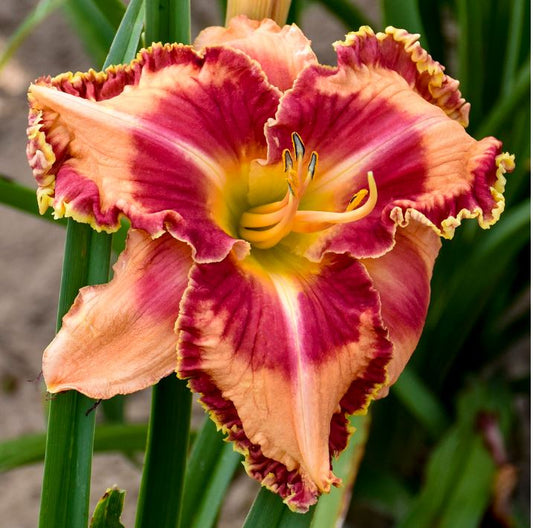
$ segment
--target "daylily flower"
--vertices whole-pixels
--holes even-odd
[[[192,46],[154,44],[129,65],[38,80],[30,89],[29,160],[39,185],[38,200],[42,213],[50,206],[58,217],[66,216],[110,233],[119,228],[122,215],[132,223],[125,250],[119,258],[110,284],[84,288],[63,322],[62,329],[44,353],[43,370],[49,392],[75,389],[95,399],[140,390],[176,370],[200,396],[211,417],[244,456],[248,473],[281,496],[293,510],[304,511],[339,481],[331,471],[331,458],[345,448],[349,435],[347,415],[365,412],[371,400],[384,395],[398,377],[419,340],[428,307],[432,269],[442,237],[450,239],[463,218],[476,218],[483,229],[497,221],[503,209],[504,173],[513,169],[513,157],[501,151],[500,141],[490,137],[477,142],[465,132],[469,109],[452,78],[418,45],[417,36],[392,28],[376,35],[366,26],[337,43],[338,67],[320,66],[303,33],[295,25],[279,28],[271,19],[257,22],[238,16],[225,28],[207,28]]]

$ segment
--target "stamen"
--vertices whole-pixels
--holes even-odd
[[[336,224],[341,224],[355,222],[369,215],[375,207],[377,202],[377,187],[372,173],[370,170],[367,175],[369,189],[368,190],[368,198],[362,206],[353,208],[344,212],[310,211],[305,210],[299,211],[295,214],[292,230],[296,232],[307,233],[314,232],[326,229]],[[359,196],[360,191],[352,198],[359,203],[365,195]]]
[[[318,152],[312,151],[306,170],[303,161],[305,154],[305,149],[302,138],[294,131],[291,136],[293,145],[293,154],[287,149],[283,150],[282,158],[287,184],[287,192],[282,200],[251,208],[242,215],[240,221],[240,236],[259,249],[267,249],[275,245],[292,231],[297,232],[309,233],[326,229],[336,224],[354,222],[370,214],[377,203],[377,188],[372,172],[368,172],[368,189],[362,189],[353,195],[344,212],[298,210],[299,204],[315,174],[318,163]],[[365,198],[367,198],[364,204],[360,205]]]

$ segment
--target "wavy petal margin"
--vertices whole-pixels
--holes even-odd
[[[344,449],[350,433],[345,415],[365,411],[370,401],[386,381],[386,367],[391,355],[391,347],[381,323],[378,298],[364,269],[357,261],[345,256],[329,256],[319,265],[286,255],[278,255],[268,252],[257,260],[249,258],[241,262],[229,258],[219,263],[194,266],[177,325],[180,337],[178,375],[189,380],[190,388],[202,394],[201,401],[216,422],[246,457],[245,465],[249,474],[280,495],[291,509],[303,512],[317,500],[318,495],[339,482],[331,471],[330,456]]]
[[[339,65],[358,68],[367,67],[384,69],[396,72],[408,83],[410,87],[430,103],[442,109],[447,116],[464,126],[468,126],[468,115],[470,106],[461,95],[458,81],[448,76],[444,72],[445,68],[439,63],[431,58],[427,51],[423,49],[418,41],[421,35],[408,33],[405,29],[398,29],[391,26],[387,27],[384,33],[374,33],[372,29],[367,26],[363,26],[356,32],[349,33],[344,42],[339,41],[333,44],[338,54]]]
[[[29,89],[30,107],[28,157],[39,185],[38,196],[41,212],[52,206],[57,217],[70,216],[99,230],[112,231],[118,228],[120,214],[128,217],[134,227],[158,236],[167,230],[193,247],[193,256],[199,261],[221,260],[234,246],[242,253],[248,252],[248,244],[237,240],[232,226],[234,210],[245,196],[249,162],[267,151],[262,125],[275,113],[280,93],[267,82],[259,66],[242,52],[222,47],[204,49],[201,54],[184,45],[156,45],[141,52],[130,65],[113,67],[103,72],[64,74],[52,79],[41,79]]]
[[[179,313],[179,304],[187,283],[187,277],[192,264],[191,251],[187,245],[166,234],[155,240],[144,232],[132,230],[129,234],[126,248],[114,267],[115,276],[109,284],[83,288],[63,321],[62,327],[43,355],[43,372],[48,391],[54,393],[73,388],[93,398],[100,399],[133,392],[146,388],[172,372],[176,365],[176,337],[174,325]]]
[[[209,27],[200,32],[194,43],[196,50],[204,47],[223,44],[242,51],[252,58],[258,61],[271,83],[283,91],[291,87],[300,72],[308,65],[318,63],[316,56],[311,48],[311,43],[299,28],[293,24],[280,27],[273,20],[265,19],[261,21],[249,19],[245,16],[238,16],[231,19],[227,27]]]
[[[458,83],[445,76],[441,68],[420,47],[415,36],[389,28],[387,33],[375,34],[365,27],[357,33],[350,34],[345,42],[336,44],[340,65],[335,69],[314,65],[303,71],[292,89],[283,96],[276,116],[267,125],[269,156],[265,171],[280,161],[284,149],[291,147],[291,134],[296,131],[301,136],[308,152],[318,152],[318,163],[314,178],[300,203],[301,210],[344,211],[355,192],[367,187],[367,173],[372,170],[377,186],[377,203],[372,213],[358,222],[337,226],[322,232],[288,237],[285,243],[309,258],[319,262],[325,252],[348,253],[357,258],[378,257],[393,247],[396,225],[407,226],[409,216],[423,217],[439,235],[450,238],[461,219],[477,217],[481,227],[487,227],[496,222],[504,206],[503,193],[506,173],[514,169],[513,157],[501,151],[501,142],[491,137],[476,142],[463,128],[466,105],[457,88]],[[249,193],[251,201],[258,192],[252,184]],[[438,92],[436,86],[446,90],[446,97]]]

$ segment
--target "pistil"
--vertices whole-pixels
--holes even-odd
[[[377,187],[372,172],[368,172],[368,190],[363,189],[354,194],[343,212],[314,211],[310,210],[298,210],[299,204],[315,174],[318,161],[318,154],[313,151],[306,167],[303,162],[305,154],[305,149],[302,139],[295,131],[292,136],[294,158],[289,150],[285,149],[283,153],[284,172],[286,176],[288,189],[283,199],[278,201],[252,208],[243,214],[240,221],[240,236],[258,249],[267,249],[274,246],[292,231],[302,233],[310,233],[323,230],[337,224],[348,223],[359,220],[371,213],[377,203]],[[368,196],[363,206],[358,205]]]

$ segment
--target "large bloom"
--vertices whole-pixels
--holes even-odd
[[[110,284],[82,289],[60,332],[44,353],[43,370],[49,392],[76,389],[96,399],[139,390],[176,370],[200,396],[201,402],[246,459],[247,472],[284,498],[291,508],[303,511],[339,480],[331,473],[331,458],[345,447],[349,434],[346,415],[364,412],[372,399],[384,395],[403,369],[419,338],[428,307],[432,269],[443,237],[450,239],[463,218],[476,218],[483,229],[496,222],[503,208],[504,174],[513,168],[512,156],[501,153],[501,142],[489,137],[477,142],[465,132],[469,107],[458,92],[458,85],[418,44],[417,37],[392,27],[376,35],[366,26],[336,44],[338,67],[319,66],[308,41],[296,26],[279,27],[271,21],[254,22],[239,16],[226,28],[207,28],[192,46],[159,44],[141,52],[130,65],[42,79],[31,86],[28,156],[37,181],[39,206],[112,233],[125,215],[133,227]]]

